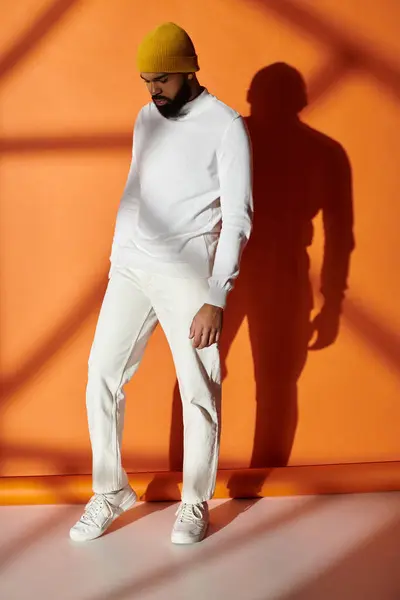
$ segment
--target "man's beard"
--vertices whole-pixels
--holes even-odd
[[[162,116],[168,119],[178,118],[184,115],[183,107],[189,102],[191,97],[192,93],[188,80],[187,81],[186,77],[180,89],[174,99],[172,100],[160,95],[152,96],[153,101],[156,100],[165,100],[166,104],[160,106],[156,104],[155,105]]]

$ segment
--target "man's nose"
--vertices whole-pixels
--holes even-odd
[[[161,90],[159,85],[155,82],[152,82],[150,85],[150,92],[152,96],[156,96],[156,95],[160,94]]]

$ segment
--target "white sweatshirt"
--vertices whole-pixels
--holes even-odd
[[[238,273],[241,253],[250,235],[253,209],[251,185],[251,153],[248,135],[242,117],[205,90],[202,94],[186,105],[184,115],[175,120],[163,118],[153,103],[144,107],[139,114],[135,125],[132,160],[127,182],[118,212],[111,258],[112,263],[172,277],[203,277],[209,280],[208,303],[222,307]]]

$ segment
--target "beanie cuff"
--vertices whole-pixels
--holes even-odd
[[[140,73],[193,73],[199,71],[198,59],[197,55],[191,56],[172,56],[158,55],[160,56],[142,57],[137,60],[137,66]]]

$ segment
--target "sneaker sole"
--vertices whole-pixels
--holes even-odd
[[[199,543],[204,540],[207,534],[208,528],[208,524],[206,528],[204,531],[200,536],[195,537],[185,536],[180,537],[179,533],[174,536],[174,532],[171,536],[171,542],[175,545],[190,545],[194,544]]]
[[[97,535],[94,535],[90,537],[84,534],[70,530],[70,539],[76,542],[82,542],[91,541],[100,537],[104,534],[114,521],[120,517],[123,513],[133,508],[137,501],[137,495],[133,490],[129,497],[121,504],[119,508],[122,512],[121,514],[116,514]]]

